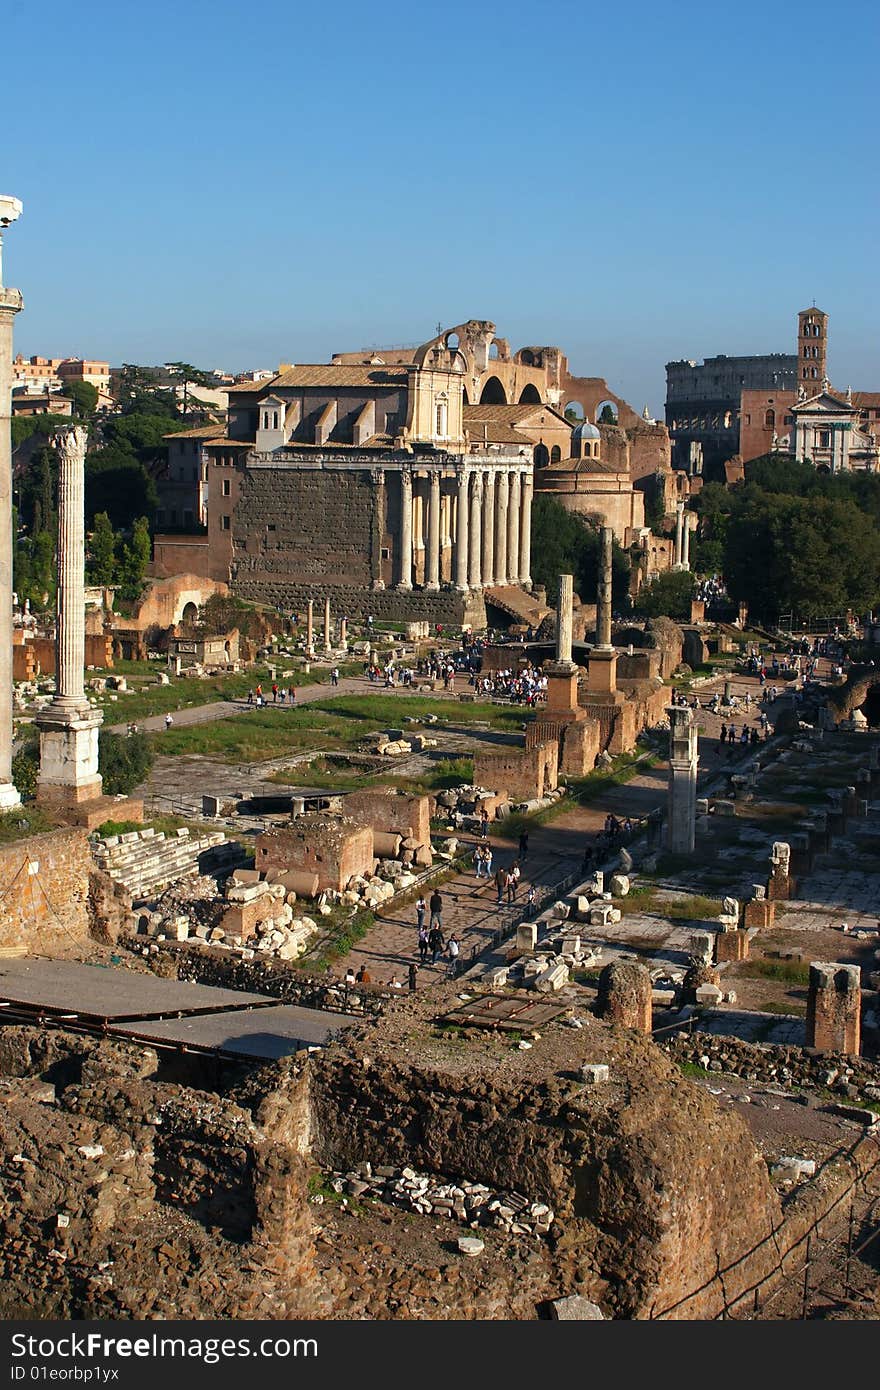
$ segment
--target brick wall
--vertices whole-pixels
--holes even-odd
[[[549,740],[524,749],[513,749],[495,753],[477,752],[474,759],[474,784],[491,789],[505,788],[513,800],[532,800],[540,797],[556,787],[558,779],[558,743]]]
[[[88,901],[91,861],[86,830],[71,827],[28,838],[0,847],[0,946],[26,947],[28,951],[51,955],[69,953],[71,946],[87,941],[89,933]],[[38,866],[32,873],[28,866]]]

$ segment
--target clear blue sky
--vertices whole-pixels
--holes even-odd
[[[20,351],[146,362],[180,359],[231,369],[326,359],[333,350],[418,341],[469,317],[490,317],[513,345],[553,343],[564,347],[576,372],[601,375],[636,406],[662,412],[666,360],[724,352],[794,351],[795,312],[814,300],[831,315],[830,366],[835,383],[880,390],[876,289],[878,244],[876,60],[880,7],[872,0],[713,3],[709,0],[477,4],[475,0],[304,4],[295,0],[185,0],[81,5],[5,0],[0,21],[4,76],[0,189],[24,200],[24,216],[6,237],[5,278],[26,296],[15,343]]]

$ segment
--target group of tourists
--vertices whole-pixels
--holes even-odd
[[[248,706],[264,707],[270,704],[277,705],[287,705],[292,708],[295,704],[296,692],[292,684],[286,687],[273,682],[270,689],[271,699],[264,694],[262,683],[258,683],[255,688],[249,689],[247,695],[247,702]]]
[[[471,681],[477,694],[489,698],[503,698],[532,707],[546,699],[547,677],[540,674],[536,668],[530,664],[518,672],[508,669],[489,674],[472,676]]]

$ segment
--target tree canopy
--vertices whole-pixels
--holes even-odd
[[[880,600],[880,476],[868,474],[819,474],[811,465],[769,455],[746,465],[745,480],[729,490],[716,483],[707,483],[699,495],[700,539],[694,555],[701,569],[721,567],[731,598],[748,602],[751,613],[768,622],[788,612],[807,618],[838,615],[848,608],[865,611]]]
[[[597,593],[600,538],[598,528],[579,515],[569,512],[556,499],[537,493],[533,503],[531,564],[534,581],[545,586],[549,601],[556,601],[559,573],[571,573],[574,577],[574,588],[585,602],[594,602]],[[614,541],[612,571],[613,600],[618,604],[622,603],[628,591],[630,560]]]

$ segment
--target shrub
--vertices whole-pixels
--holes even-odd
[[[115,734],[108,730],[102,730],[99,735],[99,770],[103,779],[103,790],[107,795],[128,794],[147,778],[153,764],[154,756],[148,740],[144,734],[124,736]]]

